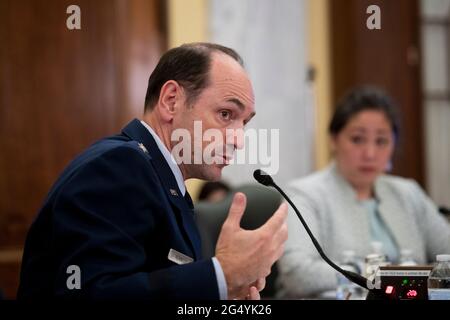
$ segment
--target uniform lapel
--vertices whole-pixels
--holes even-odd
[[[186,241],[188,242],[195,256],[194,259],[197,260],[201,258],[201,240],[193,215],[193,208],[192,201],[187,191],[184,198],[178,187],[175,177],[173,173],[159,149],[151,133],[141,124],[139,120],[135,119],[123,129],[123,133],[132,139],[143,145],[150,155],[152,163],[169,200],[179,210],[174,210],[175,214],[178,215],[176,220],[181,222],[180,228],[185,234]]]

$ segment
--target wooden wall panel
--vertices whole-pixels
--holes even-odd
[[[424,185],[423,124],[420,73],[419,31],[420,27],[418,2],[414,0],[333,0],[331,4],[332,63],[334,103],[352,86],[370,83],[381,87],[394,97],[400,108],[402,119],[402,131],[394,162],[394,173],[403,176],[412,177]],[[366,12],[367,7],[374,4],[381,8],[381,30],[369,30],[366,26],[366,21],[369,16]]]
[[[0,5],[0,248],[21,248],[28,228],[50,187],[62,170],[74,156],[97,139],[116,132],[131,119],[142,114],[148,77],[166,45],[165,14],[164,2],[156,0],[79,0],[75,3],[81,8],[81,30],[68,30],[66,26],[66,8],[75,2],[62,0],[1,0]],[[0,270],[0,289],[5,274]]]

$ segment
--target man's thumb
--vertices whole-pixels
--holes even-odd
[[[228,224],[234,228],[239,228],[240,226],[240,222],[246,207],[246,195],[240,192],[238,192],[234,195],[233,199],[228,215],[226,222]]]

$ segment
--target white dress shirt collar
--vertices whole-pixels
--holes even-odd
[[[141,120],[142,125],[148,130],[153,137],[159,149],[172,171],[174,175],[179,189],[184,197],[186,190],[182,173],[173,156],[152,128],[145,122]]]

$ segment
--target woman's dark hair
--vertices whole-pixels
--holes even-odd
[[[352,117],[362,111],[371,110],[383,112],[390,123],[396,141],[398,140],[400,127],[398,112],[395,104],[389,96],[381,90],[375,87],[369,86],[362,86],[354,89],[344,96],[338,105],[335,111],[329,126],[329,133],[334,136],[338,134],[347,124]]]
[[[243,66],[243,61],[239,54],[232,49],[227,47],[212,43],[188,43],[172,49],[166,52],[160,59],[149,79],[145,100],[145,111],[152,110],[158,100],[162,86],[169,80],[173,80],[179,83],[186,91],[188,105],[193,103],[203,89],[209,85],[209,75],[211,60],[211,54],[214,52],[219,52],[227,55],[231,57]]]
[[[199,194],[198,200],[203,200],[207,199],[210,194],[216,191],[221,190],[228,192],[231,190],[229,186],[223,182],[217,181],[213,181],[215,182],[206,182],[203,186]]]

